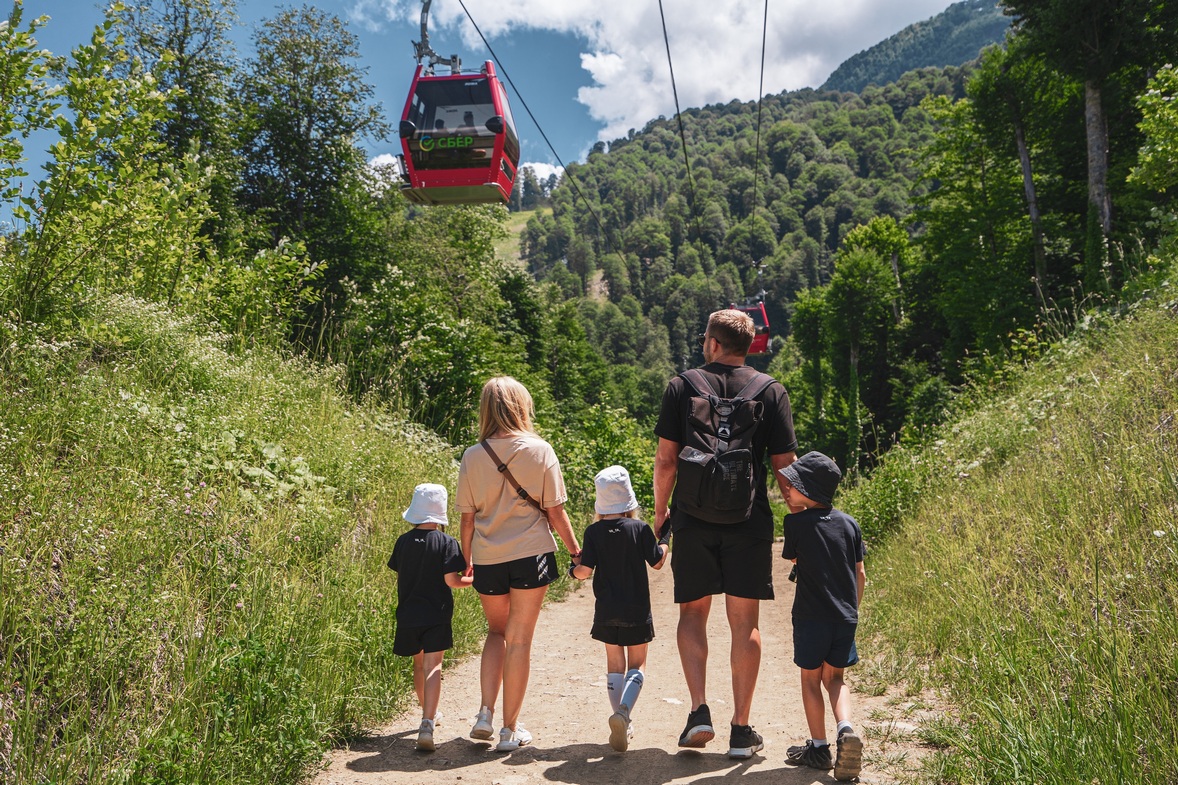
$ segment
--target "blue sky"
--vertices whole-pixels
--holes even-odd
[[[658,0],[462,0],[487,39],[519,93],[508,90],[522,141],[522,162],[550,165],[582,159],[595,141],[615,139],[661,115],[671,117],[675,112]],[[764,94],[820,85],[842,60],[947,7],[951,0],[770,0],[768,12]],[[683,108],[757,97],[765,0],[663,0],[679,99]],[[341,17],[360,40],[361,64],[390,123],[399,118],[415,65],[411,41],[420,39],[420,0],[311,0],[310,4]],[[106,6],[87,0],[25,0],[26,18],[44,14],[52,18],[38,33],[40,45],[59,55],[88,38]],[[443,56],[458,52],[467,68],[490,58],[458,0],[433,0],[429,27],[431,46]],[[240,58],[252,54],[252,32],[258,23],[297,2],[276,3],[272,0],[237,0],[240,24],[233,36]],[[365,145],[372,157],[398,151],[392,141]],[[525,102],[555,149],[555,156],[525,112]],[[30,147],[27,154],[35,170],[38,152]]]

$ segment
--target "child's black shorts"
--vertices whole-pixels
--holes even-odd
[[[805,619],[794,619],[793,627],[794,663],[804,670],[814,670],[820,668],[824,662],[836,668],[844,668],[856,664],[859,659],[855,645],[856,623]]]
[[[654,628],[652,623],[622,626],[611,624],[603,624],[595,622],[591,629],[591,638],[606,644],[622,646],[633,646],[648,643],[654,639]]]
[[[428,626],[406,626],[398,624],[396,628],[393,647],[394,654],[400,656],[412,656],[422,652],[435,652],[448,650],[453,647],[453,636],[451,622]]]
[[[557,579],[560,575],[555,554],[550,552],[542,555],[525,557],[502,563],[487,565],[474,564],[473,587],[480,595],[507,595],[510,589],[527,589],[543,587]]]

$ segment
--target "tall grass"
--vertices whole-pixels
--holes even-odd
[[[918,681],[929,678],[955,703],[956,715],[939,729],[948,746],[929,766],[928,780],[950,783],[1173,783],[1178,775],[1178,404],[1178,314],[1175,303],[1147,299],[1126,315],[1103,325],[1088,324],[1020,377],[1008,392],[981,405],[932,445],[896,452],[873,479],[848,493],[841,501],[882,543],[871,553],[864,630],[876,638],[878,659],[914,663],[907,676]]]
[[[454,482],[454,451],[431,435],[373,407],[353,405],[342,392],[338,373],[262,350],[233,355],[225,351],[226,340],[140,301],[114,297],[85,321],[79,337],[56,341],[34,328],[0,323],[0,782],[270,783],[299,781],[329,742],[391,714],[412,691],[409,663],[391,654],[395,583],[384,563],[404,525],[400,518],[417,481]],[[474,642],[482,619],[474,593],[458,592],[456,639]]]

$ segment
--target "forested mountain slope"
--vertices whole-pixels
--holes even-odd
[[[965,0],[950,6],[943,12],[927,20],[913,24],[875,45],[850,57],[837,67],[820,89],[827,90],[858,92],[871,84],[881,85],[895,81],[905,72],[919,68],[959,65],[976,59],[983,47],[1002,42],[1010,26],[1010,20],[994,0]]]
[[[964,67],[922,68],[858,92],[805,90],[687,110],[674,119],[658,118],[623,138],[596,145],[584,164],[570,166],[551,196],[552,215],[530,219],[522,253],[536,279],[557,285],[567,306],[576,309],[593,351],[628,383],[615,390],[637,418],[649,417],[657,405],[661,378],[700,360],[693,340],[712,309],[763,298],[773,333],[774,355],[753,361],[779,375],[790,389],[801,426],[814,445],[855,466],[942,419],[954,388],[976,375],[994,373],[1045,332],[1063,332],[1083,305],[1113,296],[1139,270],[1165,226],[1152,215],[1167,209],[1166,189],[1173,180],[1137,174],[1137,166],[1169,147],[1147,144],[1147,134],[1166,136],[1165,124],[1137,122],[1146,108],[1156,115],[1167,105],[1172,69],[1162,68],[1174,41],[1174,4],[1152,5],[1140,17],[1102,17],[1104,27],[1094,41],[1127,35],[1113,55],[1122,67],[1086,63],[1078,50],[1064,58],[1058,25],[1072,17],[1065,2],[1040,16],[1035,4],[1003,3],[1015,13],[1016,35]],[[960,5],[947,17],[1006,18],[979,4]],[[1082,80],[1088,66],[1103,68],[1102,91]]]

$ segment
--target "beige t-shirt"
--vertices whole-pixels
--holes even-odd
[[[456,494],[456,506],[459,513],[475,513],[475,531],[472,546],[473,564],[497,564],[554,551],[556,547],[546,516],[525,500],[520,499],[482,446],[477,444],[465,450],[461,461]],[[518,484],[546,509],[563,503],[568,499],[559,463],[553,449],[546,441],[533,434],[488,440],[498,456],[507,466]]]

